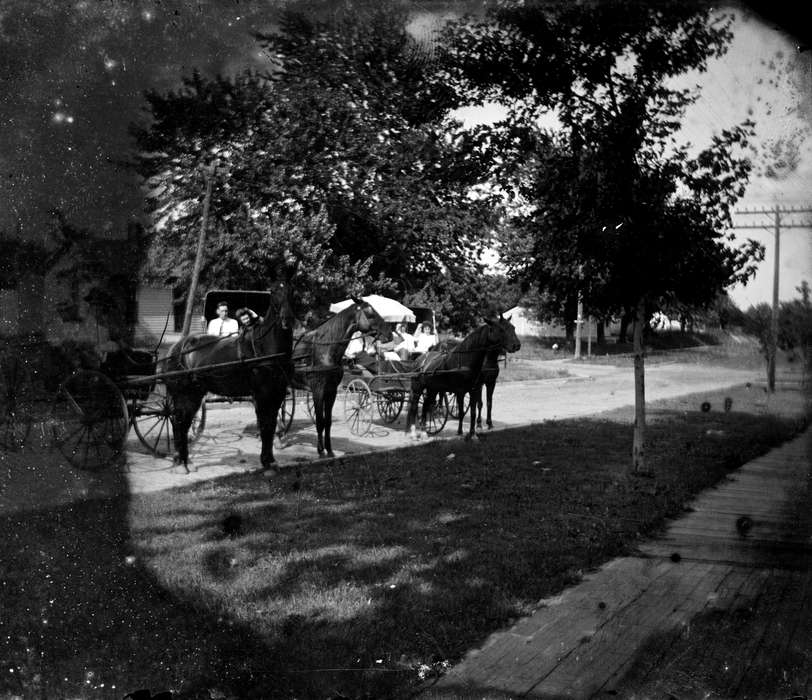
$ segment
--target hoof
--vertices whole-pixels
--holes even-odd
[[[176,464],[171,468],[171,473],[176,474],[187,474],[191,472],[185,465],[181,464]]]
[[[326,457],[329,459],[334,459],[335,457],[335,455],[333,451],[332,450],[328,450],[326,454]]]

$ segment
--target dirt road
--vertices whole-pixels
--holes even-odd
[[[155,491],[245,471],[258,467],[260,449],[252,407],[249,403],[210,404],[205,432],[194,445],[191,454],[195,471],[189,474],[173,474],[171,459],[156,459],[140,445],[132,430],[129,435],[123,469],[112,469],[92,474],[73,469],[56,453],[43,450],[26,449],[18,453],[0,453],[0,512],[22,511],[49,507],[68,502],[119,494]],[[572,376],[559,379],[498,383],[494,400],[494,429],[522,426],[547,420],[596,414],[606,410],[634,404],[633,374],[631,369],[600,365],[583,365],[557,359],[544,365],[565,367]],[[746,382],[764,382],[755,372],[675,363],[655,365],[646,371],[648,401],[689,394],[707,392]],[[358,437],[351,434],[345,421],[343,403],[340,396],[334,410],[333,447],[337,457],[412,445],[413,441],[405,431],[405,410],[396,423],[387,426],[378,421],[367,435]],[[299,406],[284,448],[274,450],[281,467],[317,460],[316,434],[303,406]],[[456,440],[456,423],[450,420],[442,432],[431,440]]]
[[[520,426],[556,419],[596,414],[606,410],[634,404],[634,382],[631,368],[577,364],[566,361],[554,361],[546,364],[561,364],[572,376],[559,379],[498,383],[494,399],[494,429]],[[132,436],[127,457],[129,486],[133,492],[142,492],[182,485],[192,480],[212,478],[256,467],[259,462],[260,445],[253,428],[255,421],[250,404],[210,405],[205,433],[193,447],[192,458],[197,471],[187,475],[172,474],[170,461],[155,459],[144,451]],[[654,365],[646,372],[646,389],[648,401],[695,393],[710,392],[732,385],[762,381],[754,371],[700,367],[694,364],[675,364]],[[370,433],[362,437],[352,436],[344,419],[342,399],[340,395],[334,408],[333,447],[337,457],[346,455],[412,445],[415,441],[406,433],[405,411],[394,424],[387,426],[378,420]],[[310,422],[303,407],[299,406],[285,447],[274,451],[281,466],[317,460],[315,428]],[[456,421],[449,420],[442,432],[433,439],[456,439]]]

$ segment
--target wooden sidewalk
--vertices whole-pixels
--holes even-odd
[[[704,492],[689,505],[693,511],[671,524],[664,536],[641,547],[638,556],[615,559],[558,597],[543,601],[536,613],[507,630],[493,634],[480,649],[473,650],[421,698],[700,698],[782,698],[812,694],[812,521],[810,491],[810,431],[740,468],[721,484]],[[764,665],[774,667],[775,675],[764,674]]]

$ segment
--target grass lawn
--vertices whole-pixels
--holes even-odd
[[[709,398],[716,408],[730,395],[734,410],[699,413],[695,396],[651,403],[648,452],[654,478],[629,476],[632,429],[628,408],[596,416],[492,433],[477,442],[435,441],[396,451],[319,463],[270,479],[243,474],[173,490],[0,518],[4,536],[0,542],[0,698],[119,698],[138,689],[173,690],[182,698],[382,698],[407,696],[426,677],[459,659],[467,650],[608,559],[632,551],[641,538],[653,534],[693,496],[745,462],[792,437],[804,425],[805,397],[797,390],[783,389],[766,404],[763,392],[741,387]]]

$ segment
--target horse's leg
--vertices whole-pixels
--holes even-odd
[[[426,433],[426,424],[428,415],[431,413],[435,404],[438,393],[437,391],[426,388],[425,392],[423,405],[420,420],[420,429],[421,433]]]
[[[273,452],[273,446],[276,430],[278,412],[281,405],[278,394],[264,393],[260,395],[255,395],[255,410],[261,441],[261,450],[260,461],[263,470],[275,470],[276,461]]]
[[[481,429],[482,423],[482,410],[483,406],[482,393],[483,385],[479,384],[474,392],[477,396],[476,405],[477,418],[476,419],[476,427]],[[470,407],[473,411],[473,402]]]
[[[469,440],[476,436],[476,417],[473,410],[471,410],[470,423],[470,428],[468,433],[465,439]],[[469,390],[470,398],[470,405],[472,408],[476,400],[475,391],[473,388]],[[460,427],[462,423],[462,419],[460,425]],[[464,393],[463,398],[464,400]]]
[[[324,442],[323,438],[325,421],[324,420],[324,397],[325,387],[322,379],[311,385],[314,409],[317,434],[317,450],[319,457],[324,457]]]
[[[173,461],[180,472],[189,473],[189,451],[188,432],[191,426],[194,416],[197,411],[204,396],[203,392],[192,390],[170,392],[172,409],[171,420],[175,450]]]
[[[323,420],[324,430],[324,448],[326,451],[327,457],[332,458],[335,456],[332,450],[331,443],[331,429],[333,409],[337,394],[337,385],[331,381],[324,386],[323,408],[324,412]]]
[[[457,432],[458,436],[463,435],[463,425],[464,417],[462,408],[466,394],[464,391],[454,391],[458,408],[458,430]],[[469,410],[473,416],[476,412],[476,407],[472,402],[469,406]]]
[[[496,380],[494,379],[493,381],[489,381],[486,385],[487,416],[486,421],[486,425],[489,430],[493,428],[492,419],[492,409],[493,397]],[[480,397],[480,412],[482,403]]]
[[[263,470],[275,470],[275,458],[273,454],[273,447],[276,431],[278,412],[284,400],[287,386],[286,379],[272,368],[255,368],[252,372],[252,391],[257,422],[260,435],[261,445],[260,463]]]
[[[413,382],[409,396],[409,403],[406,420],[406,432],[416,437],[417,404],[421,390],[417,384]]]

